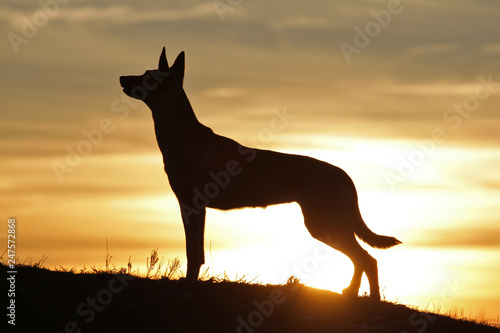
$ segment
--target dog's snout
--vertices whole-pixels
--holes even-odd
[[[126,78],[125,76],[120,76],[119,81],[121,86],[124,87]]]

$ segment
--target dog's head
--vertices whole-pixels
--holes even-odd
[[[180,53],[171,67],[168,66],[165,47],[163,47],[159,60],[158,69],[154,70],[147,70],[144,74],[136,76],[120,76],[120,83],[126,95],[145,102],[152,101],[155,97],[177,89],[182,89],[185,64],[185,57],[184,52]]]

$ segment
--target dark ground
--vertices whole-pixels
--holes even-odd
[[[416,311],[405,306],[384,302],[374,305],[365,296],[350,301],[335,293],[306,287],[297,283],[279,286],[254,285],[234,282],[199,282],[194,285],[188,285],[178,280],[153,280],[124,275],[104,273],[92,274],[76,274],[68,272],[59,272],[33,267],[17,267],[15,278],[15,326],[1,324],[0,328],[8,326],[7,332],[139,332],[233,332],[242,333],[265,332],[403,332],[411,333],[450,332],[500,332],[499,329],[443,316]],[[11,298],[2,296],[3,321],[9,321],[7,305]],[[0,265],[2,281],[9,277],[6,266]],[[10,289],[6,284],[5,291]]]

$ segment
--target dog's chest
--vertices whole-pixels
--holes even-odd
[[[187,195],[193,192],[193,189],[198,187],[204,183],[205,175],[211,170],[218,167],[218,164],[214,159],[213,153],[203,144],[193,144],[189,142],[183,142],[170,146],[163,154],[163,158],[166,172],[171,186],[176,195]]]

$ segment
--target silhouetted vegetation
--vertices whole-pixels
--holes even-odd
[[[367,297],[347,298],[333,292],[306,287],[292,276],[285,285],[271,285],[255,284],[245,276],[231,282],[227,276],[217,277],[209,276],[207,269],[203,274],[203,280],[193,284],[187,283],[180,273],[181,262],[177,259],[164,261],[154,249],[148,259],[147,271],[142,277],[137,269],[134,273],[130,259],[127,268],[116,268],[111,262],[111,256],[106,253],[106,269],[95,268],[77,270],[60,267],[54,270],[42,268],[44,260],[26,263],[17,267],[16,282],[16,331],[57,332],[236,332],[408,332],[498,332],[498,329],[470,319],[458,319],[409,308],[403,305],[387,302],[375,303]],[[1,265],[3,276],[7,275],[8,267]]]

